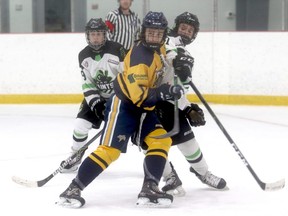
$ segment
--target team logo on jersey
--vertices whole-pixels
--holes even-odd
[[[96,85],[98,89],[105,93],[111,93],[113,90],[113,79],[109,74],[107,70],[98,70],[95,77]]]
[[[128,77],[127,77],[130,83],[134,83],[135,81],[134,76],[133,78],[133,74],[129,74]]]
[[[126,136],[124,135],[118,135],[117,138],[118,138],[118,142],[125,141],[126,140]]]
[[[128,77],[129,82],[132,83],[133,83],[137,80],[148,80],[148,78],[146,74],[129,74]]]

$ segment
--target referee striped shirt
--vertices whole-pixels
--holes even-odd
[[[122,44],[125,49],[128,50],[131,48],[135,40],[138,36],[140,29],[140,20],[138,16],[138,15],[131,11],[129,15],[123,14],[123,13],[120,8],[109,12],[106,17],[105,22],[109,29],[110,34],[109,35],[109,39],[119,43]]]

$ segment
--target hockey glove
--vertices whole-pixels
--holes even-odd
[[[205,125],[206,122],[204,116],[203,110],[196,104],[191,103],[190,106],[186,107],[184,110],[186,117],[188,120],[191,126],[196,127]]]
[[[175,73],[179,78],[182,81],[180,82],[184,82],[188,80],[188,79],[191,80],[192,76],[192,70],[194,63],[194,58],[188,55],[186,55],[182,53],[178,53],[178,54],[173,61],[173,65],[175,72]]]
[[[104,114],[106,101],[103,99],[99,99],[96,103],[93,110],[94,110],[94,112],[97,118],[101,120],[104,120]]]
[[[161,100],[170,100],[177,99],[177,100],[181,98],[184,94],[184,89],[179,85],[172,85],[174,86],[167,84],[162,84],[162,85],[158,87],[157,92],[157,97]]]

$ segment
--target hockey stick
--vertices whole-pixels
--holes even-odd
[[[178,103],[178,99],[174,99],[174,124],[172,130],[168,132],[165,134],[153,137],[154,138],[160,139],[170,137],[175,135],[179,133],[180,129],[179,120],[179,112]],[[174,85],[177,85],[178,83],[178,79],[177,75],[174,74]]]
[[[41,187],[47,183],[49,181],[56,175],[63,170],[65,166],[69,164],[69,162],[73,160],[77,155],[86,150],[86,148],[100,136],[103,130],[101,130],[85,144],[85,145],[72,155],[63,162],[58,169],[57,169],[51,174],[47,177],[41,180],[35,181],[27,180],[16,176],[12,176],[12,180],[16,183],[27,187]]]
[[[174,124],[172,130],[170,131],[165,134],[153,137],[153,138],[160,139],[170,137],[179,133],[180,129],[179,121],[179,117],[178,100],[176,99],[174,99]],[[166,60],[166,58],[161,53],[160,57],[163,63],[165,68],[167,67],[168,68],[170,67]],[[177,85],[178,83],[178,77],[175,73],[174,68],[172,69],[173,73],[173,77],[174,85]]]
[[[249,163],[228,133],[215,114],[203,97],[196,87],[193,83],[194,82],[190,82],[189,84],[192,88],[198,97],[204,105],[219,127],[223,133],[229,141],[232,146],[241,159],[261,188],[262,190],[267,191],[272,191],[284,188],[285,184],[285,179],[282,179],[278,181],[271,183],[265,183],[261,181]]]

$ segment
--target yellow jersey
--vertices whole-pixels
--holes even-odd
[[[140,41],[134,45],[130,51],[129,51],[124,59],[124,71],[118,74],[114,86],[114,90],[116,95],[122,100],[131,102],[138,107],[147,110],[153,110],[155,105],[158,100],[156,96],[156,89],[159,85],[161,83],[161,79],[164,73],[164,66],[163,62],[161,58],[165,58],[166,54],[165,46],[162,46],[158,52],[154,50],[150,49],[145,46]]]

